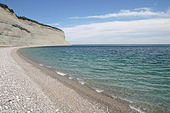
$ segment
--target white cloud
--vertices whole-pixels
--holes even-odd
[[[98,44],[140,44],[155,43],[159,44],[168,43],[170,44],[170,18],[158,18],[156,19],[137,20],[129,21],[116,21],[99,23],[95,23],[83,25],[79,25],[74,27],[62,28],[65,31],[67,40],[72,43],[75,44],[91,44],[89,43]]]
[[[155,12],[153,11],[149,8],[135,8],[137,9],[129,10],[121,10],[117,13],[113,13],[101,15],[90,16],[82,17],[70,17],[70,19],[93,19],[91,18],[98,19],[110,18],[117,17],[133,17],[131,16],[136,17],[149,17],[153,16],[162,17],[170,17],[170,13],[169,11],[165,12]]]
[[[146,11],[151,11],[151,8],[135,8],[134,10],[139,11],[143,11],[141,10]]]

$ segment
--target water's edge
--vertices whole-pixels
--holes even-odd
[[[56,70],[51,68],[52,67],[45,66],[44,64],[40,64],[40,63],[34,60],[27,57],[20,52],[21,49],[18,49],[16,53],[18,54],[18,56],[25,60],[27,62],[31,64],[42,71],[43,72],[47,75],[51,77],[56,79],[62,83],[66,86],[74,90],[79,94],[84,97],[88,99],[90,99],[90,101],[94,101],[98,102],[104,106],[108,107],[110,112],[116,111],[119,112],[119,110],[120,110],[128,112],[142,112],[141,110],[130,105],[130,102],[128,100],[122,99],[118,97],[113,97],[99,90],[95,90],[90,87],[86,84],[84,84],[78,80],[76,79],[72,79],[69,75],[65,76],[64,73],[60,72],[56,72]]]

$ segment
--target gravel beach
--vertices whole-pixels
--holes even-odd
[[[53,113],[57,112],[58,113],[82,113],[90,113],[94,112],[101,113],[105,112],[104,109],[99,107],[97,103],[95,104],[90,102],[82,97],[73,90],[63,85],[63,84],[56,80],[48,76],[47,76],[38,69],[16,56],[15,52],[18,48],[0,48],[0,102],[0,112],[3,113],[13,113],[17,112],[22,113],[32,113],[30,112],[37,113],[41,112],[48,113]],[[12,56],[11,55],[12,51],[14,51],[15,56],[14,54],[16,60],[21,60],[21,62],[16,62]],[[45,88],[49,88],[53,88],[54,93],[49,93],[48,94],[48,89],[42,89]],[[19,66],[21,65],[18,63],[23,63],[22,65],[31,67],[27,70],[25,70],[23,66]],[[52,97],[56,97],[54,102],[49,99],[55,99]],[[38,86],[42,84],[42,87]],[[55,94],[56,95],[51,95],[51,94]],[[55,88],[53,87],[56,86]]]
[[[11,51],[14,49],[12,48],[0,48],[0,93],[0,112],[3,113],[13,113],[17,112],[21,113],[40,112],[56,112],[57,108],[58,109],[53,102],[51,102],[48,98],[42,91],[38,86],[38,85],[33,82],[26,74],[24,70],[17,64],[11,56]]]

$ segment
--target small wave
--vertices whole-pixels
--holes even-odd
[[[102,58],[100,59],[96,59],[99,61],[107,61],[107,59]]]
[[[99,93],[103,92],[105,90],[100,89],[96,89],[96,92]]]
[[[60,72],[55,72],[58,74],[62,76],[65,76],[67,74]]]
[[[43,64],[39,64],[41,66],[45,66]]]
[[[146,113],[140,110],[140,109],[133,106],[129,105],[130,108],[140,113]]]

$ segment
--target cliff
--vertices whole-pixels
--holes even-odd
[[[65,40],[65,36],[63,31],[60,29],[46,25],[40,23],[36,21],[29,19],[25,17],[20,17],[15,14],[13,10],[8,8],[9,7],[3,4],[0,4],[0,46],[46,46],[65,45],[69,45],[69,43]]]

